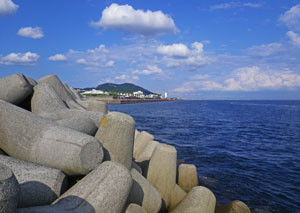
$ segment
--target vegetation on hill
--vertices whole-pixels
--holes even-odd
[[[118,84],[110,83],[104,83],[106,84],[102,84],[96,87],[95,89],[104,91],[113,92],[130,93],[132,93],[138,91],[142,91],[145,95],[154,94],[154,93],[139,86],[129,83]]]

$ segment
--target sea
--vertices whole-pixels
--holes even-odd
[[[300,213],[300,101],[175,101],[173,102],[164,102],[114,105],[110,105],[108,110],[123,112],[132,116],[136,122],[136,128],[141,131],[146,131],[154,135],[156,141],[176,146],[178,162],[196,165],[200,184],[207,187],[214,192],[219,204],[235,200],[240,200],[246,203],[250,209],[264,209],[276,213]]]

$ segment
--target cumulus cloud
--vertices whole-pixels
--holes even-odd
[[[254,3],[248,2],[244,3],[238,2],[227,2],[229,3],[224,3],[212,5],[210,8],[210,10],[228,9],[235,8],[247,7],[254,8],[258,8],[262,7],[262,4],[258,3]]]
[[[175,43],[177,44],[167,45],[162,45],[158,46],[157,51],[160,54],[169,56],[180,57],[184,57],[188,56],[189,52],[189,50],[187,46],[181,43]]]
[[[247,49],[250,55],[258,56],[262,56],[263,57],[272,55],[281,51],[285,49],[281,43],[269,43],[271,44],[266,44],[257,46],[253,46],[253,47]]]
[[[136,74],[138,75],[167,74],[169,69],[182,68],[182,71],[198,69],[211,63],[213,59],[207,55],[203,49],[203,44],[199,42],[195,42],[185,47],[187,53],[176,52],[172,47],[177,45],[163,45],[162,43],[155,40],[146,39],[135,41],[133,43],[124,45],[115,45],[110,47],[106,47],[102,44],[95,48],[82,51],[70,50],[65,54],[68,60],[72,63],[83,65],[85,70],[96,71],[100,71],[110,67],[115,67],[118,63],[127,66],[128,70],[135,70]],[[161,51],[161,52],[166,54],[159,54],[158,51],[162,47],[169,47],[164,49],[165,52]],[[186,58],[182,56],[186,54]]]
[[[296,30],[300,30],[300,4],[297,4],[280,16],[279,21],[284,24],[291,29]]]
[[[38,54],[29,52],[25,52],[27,53],[11,53],[6,56],[0,58],[0,64],[7,65],[21,65],[25,66],[29,65],[33,65],[37,63],[40,56]]]
[[[289,31],[286,33],[293,45],[296,45],[294,46],[300,47],[300,35],[292,31]]]
[[[16,12],[19,7],[19,6],[15,4],[12,0],[1,0],[0,3],[0,15],[4,15],[3,16],[12,14]]]
[[[195,42],[191,44],[191,48],[188,48],[186,45],[182,44],[176,44],[160,46],[157,48],[157,52],[161,54],[165,55],[162,60],[163,64],[164,62],[168,68],[173,68],[184,67],[189,70],[194,70],[204,66],[212,62],[212,59],[204,54],[203,47],[205,46],[201,43],[199,42]]]
[[[95,22],[91,22],[91,26],[96,27],[102,27],[105,29],[111,29],[120,30],[126,33],[134,33],[146,36],[150,36],[168,33],[175,33],[178,31],[172,18],[161,11],[156,11],[154,12],[149,10],[145,11],[141,10],[135,10],[132,6],[128,5],[119,5],[114,3],[107,7],[102,11],[102,16],[99,21]]]
[[[39,27],[23,27],[25,28],[20,28],[18,32],[16,33],[20,36],[26,37],[28,38],[39,39],[43,37],[44,37],[44,35],[42,29]]]
[[[300,88],[300,75],[291,71],[287,70],[282,71],[270,70],[264,70],[256,66],[251,67],[243,67],[238,69],[233,72],[232,76],[227,78],[222,82],[218,82],[211,79],[195,79],[191,81],[185,82],[182,86],[177,88],[172,91],[176,92],[197,91],[249,91],[270,90],[289,89]]]
[[[63,61],[61,62],[67,61],[67,57],[65,55],[61,54],[55,54],[57,55],[50,56],[48,59],[51,61]]]
[[[161,74],[163,72],[162,69],[161,69],[155,65],[147,65],[147,69],[141,70],[137,70],[133,71],[133,74],[142,75],[148,75],[157,74]]]

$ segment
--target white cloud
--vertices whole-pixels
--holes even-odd
[[[48,59],[52,61],[67,61],[67,57],[65,55],[61,54],[55,54],[57,55],[50,56]]]
[[[139,80],[139,77],[134,75],[135,76],[131,76],[124,74],[118,76],[116,76],[115,79],[121,81],[130,83],[135,82]]]
[[[201,43],[199,42],[195,42],[191,44],[191,48],[190,49],[185,45],[180,43],[178,44],[166,45],[160,46],[157,48],[157,52],[166,55],[162,58],[162,62],[169,68],[173,68],[184,67],[189,70],[194,70],[206,65],[212,62],[212,59],[204,54],[203,47],[205,46]]]
[[[193,44],[192,42],[192,47],[196,52],[201,53],[203,52],[203,49],[204,45],[202,43],[198,42],[194,42]]]
[[[269,44],[261,45],[257,46],[253,46],[253,47],[247,49],[250,55],[259,56],[266,57],[264,56],[269,56],[273,54],[277,53],[285,49],[281,43],[271,43]]]
[[[18,5],[14,4],[15,3],[11,0],[0,0],[0,15],[9,15],[15,13],[19,7]]]
[[[231,76],[224,79],[223,82],[218,82],[212,79],[211,80],[206,78],[203,79],[199,78],[200,79],[195,78],[190,81],[186,82],[180,87],[173,90],[175,92],[203,91],[248,91],[271,90],[288,89],[292,89],[300,87],[300,75],[291,71],[287,70],[280,71],[272,70],[264,70],[256,66],[250,67],[242,67],[234,71]]]
[[[160,74],[163,72],[162,69],[161,69],[155,65],[147,65],[147,69],[141,70],[142,71],[137,70],[133,71],[133,74],[142,75]]]
[[[291,40],[292,44],[298,47],[300,47],[300,35],[292,31],[289,31],[286,33],[290,40]]]
[[[25,52],[27,53],[11,53],[8,55],[0,58],[0,64],[7,65],[22,65],[26,66],[28,65],[32,65],[36,64],[40,56],[38,54],[29,52]]]
[[[196,42],[190,44],[190,48],[185,45],[187,53],[183,53],[177,52],[172,49],[165,55],[158,54],[159,47],[166,46],[174,47],[176,45],[164,45],[156,40],[152,39],[144,39],[140,40],[135,40],[132,44],[122,45],[115,45],[111,47],[106,47],[102,44],[95,48],[82,51],[69,50],[65,55],[70,62],[83,65],[85,70],[94,71],[99,71],[104,70],[116,64],[127,66],[127,70],[135,70],[137,75],[147,75],[165,73],[163,74],[168,74],[168,68],[181,68],[182,71],[198,69],[211,63],[213,59],[205,54],[202,43]],[[186,54],[186,57],[179,57],[179,55],[183,55]]]
[[[44,37],[44,35],[42,29],[39,27],[23,27],[25,28],[20,28],[18,32],[16,33],[20,36],[36,39],[40,39],[40,38]]]
[[[289,10],[287,11],[282,15],[280,16],[279,21],[287,26],[291,29],[296,30],[300,30],[300,4],[298,4],[294,6]]]
[[[260,68],[256,66],[251,67],[243,67],[235,71],[235,75],[231,78],[225,79],[225,85],[224,90],[233,91],[241,90],[244,91],[254,91],[268,89],[278,89],[287,88],[300,87],[300,75],[289,71],[272,71],[274,70],[269,71],[267,70],[265,71]]]
[[[162,45],[158,46],[157,51],[160,54],[169,56],[178,57],[185,57],[189,54],[189,50],[187,46],[181,43],[174,43],[176,44],[168,45]]]
[[[228,9],[235,8],[247,7],[254,8],[259,8],[263,5],[259,3],[252,3],[248,2],[244,3],[236,2],[227,2],[229,3],[224,3],[213,5],[210,7],[210,11],[211,10]]]
[[[243,6],[245,7],[258,8],[262,7],[262,4],[258,3],[244,3]]]
[[[91,25],[95,27],[102,27],[105,29],[111,29],[120,30],[126,33],[133,33],[140,34],[146,36],[156,35],[168,33],[175,33],[178,31],[172,18],[165,14],[161,11],[157,11],[153,12],[149,10],[145,11],[141,10],[135,10],[132,6],[128,5],[119,5],[114,3],[107,7],[102,11],[102,16],[98,22],[91,22]]]
[[[105,67],[114,67],[115,63],[113,60],[108,61],[105,65]]]

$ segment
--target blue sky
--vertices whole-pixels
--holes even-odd
[[[25,0],[0,0],[0,78],[15,73],[22,73],[37,80],[41,77],[50,74],[55,74],[71,87],[89,87],[108,82],[118,83],[131,82],[158,93],[168,92],[169,96],[191,99],[300,99],[300,0],[227,1],[215,0],[206,1],[192,0],[184,1],[180,0],[148,1],[144,0],[112,1],[86,0]]]

